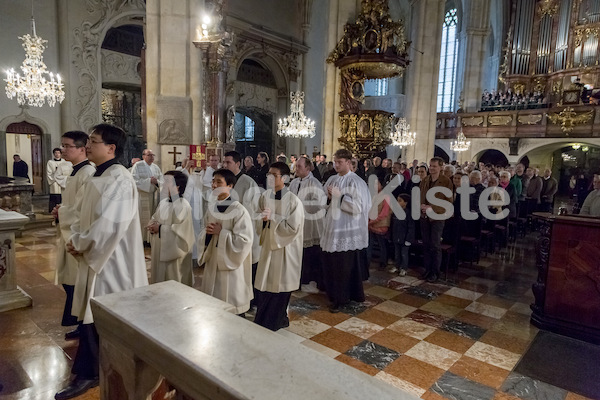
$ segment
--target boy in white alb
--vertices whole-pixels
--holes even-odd
[[[193,287],[192,256],[192,251],[195,240],[191,207],[188,201],[183,197],[188,179],[181,171],[169,171],[164,174],[163,198],[160,202],[147,227],[150,234],[151,252],[151,282],[154,283],[169,280],[174,280]]]
[[[253,296],[252,285],[252,270],[251,263],[252,259],[253,225],[249,214],[245,208],[240,202],[231,199],[230,192],[236,182],[235,174],[226,169],[218,169],[213,175],[212,192],[205,217],[205,228],[198,237],[197,247],[199,254],[198,265],[204,265],[204,272],[201,290],[205,293],[210,295],[234,306],[236,314],[242,314],[248,311]]]

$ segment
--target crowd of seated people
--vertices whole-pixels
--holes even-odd
[[[544,97],[543,94],[537,91],[523,94],[524,93],[516,93],[509,89],[506,91],[498,90],[493,90],[491,91],[485,90],[482,95],[481,111],[493,111],[516,110],[529,109],[544,108],[548,107],[547,101]]]
[[[527,168],[522,164],[513,167],[470,162],[460,164],[454,163],[442,166],[442,174],[451,180],[453,189],[453,215],[445,221],[442,236],[442,273],[455,269],[461,261],[476,262],[482,252],[489,253],[505,247],[532,228],[531,214],[536,211],[552,211],[557,185],[548,168],[541,177],[537,168]],[[369,223],[370,239],[368,258],[382,269],[387,266],[389,272],[406,275],[410,255],[410,266],[422,265],[423,245],[420,232],[420,219],[413,220],[410,212],[406,212],[406,219],[398,219],[389,204],[377,204],[377,217]],[[356,166],[365,166],[356,170],[366,181],[370,175],[376,175],[379,192],[392,182],[397,175],[408,176],[385,200],[389,202],[396,201],[404,209],[411,210],[411,203],[421,200],[411,198],[412,188],[417,185],[412,178],[416,173],[422,181],[429,173],[429,165],[415,160],[410,168],[401,160],[394,163],[376,158],[356,162]],[[487,194],[490,200],[504,201],[508,204],[488,206],[488,211],[494,215],[506,210],[507,217],[496,220],[482,215],[479,198],[486,188],[495,188]],[[468,199],[462,199],[464,192],[458,189],[462,186],[470,186],[473,190]],[[478,217],[474,219],[464,217],[465,209]]]

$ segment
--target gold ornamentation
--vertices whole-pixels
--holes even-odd
[[[472,116],[474,117],[464,118],[461,121],[461,125],[464,126],[481,126],[484,120],[483,116],[477,116],[479,117]]]
[[[378,63],[383,62],[396,65],[397,68],[388,70],[389,74],[385,76],[368,76],[369,78],[398,76],[406,66],[408,59],[408,43],[405,37],[405,29],[402,21],[393,21],[389,13],[388,0],[362,0],[361,7],[361,12],[354,23],[347,23],[344,27],[344,34],[327,59],[327,63],[334,63],[341,68],[360,60],[361,63]],[[354,64],[352,68],[359,69]]]
[[[587,123],[593,116],[593,110],[586,112],[580,113],[576,113],[572,107],[567,107],[559,113],[553,113],[547,115],[551,122],[556,125],[559,124],[561,125],[561,130],[567,135],[572,132],[575,126]]]
[[[522,115],[518,117],[518,122],[521,124],[531,125],[535,125],[539,123],[542,119],[544,117],[540,114],[528,114],[526,115]]]
[[[513,86],[514,90],[517,95],[520,95],[524,93],[525,88],[525,84],[521,82],[515,82]]]
[[[506,84],[506,76],[508,75],[509,55],[511,50],[512,44],[512,24],[508,31],[507,35],[506,44],[503,50],[504,52],[503,61],[499,69],[499,76],[498,78],[501,83]]]
[[[356,114],[352,113],[341,112],[339,116],[340,123],[341,135],[338,139],[339,143],[354,154],[361,157],[369,157],[378,152],[383,151],[384,148],[391,143],[390,133],[392,132],[394,119],[393,114],[381,111],[373,111],[369,110],[360,112]]]
[[[488,121],[491,125],[496,126],[505,126],[509,124],[513,120],[512,116],[508,115],[503,115],[505,116],[490,116],[488,117]]]
[[[542,0],[539,5],[538,10],[538,12],[541,18],[542,17],[548,14],[551,18],[552,17],[558,12],[559,5],[558,4],[555,0]]]
[[[562,90],[562,81],[559,80],[559,81],[554,82],[552,85],[552,91],[555,95],[561,92]]]
[[[392,77],[402,77],[404,73],[405,68],[396,64],[391,63],[379,62],[357,62],[341,67],[341,71],[362,71],[367,75],[369,79],[374,79]]]
[[[578,47],[584,42],[591,36],[600,37],[600,25],[595,25],[593,26],[587,26],[579,27],[574,30],[574,41],[575,47]]]
[[[542,77],[536,77],[534,80],[534,91],[541,92],[539,93],[543,93],[545,92],[546,84],[546,79]]]

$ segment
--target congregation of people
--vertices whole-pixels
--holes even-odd
[[[532,211],[552,212],[558,185],[548,168],[544,172],[519,164],[513,167],[470,162],[450,164],[435,156],[428,163],[376,157],[360,160],[347,150],[337,150],[329,162],[325,154],[277,155],[273,163],[267,153],[260,152],[255,160],[236,151],[209,154],[205,169],[185,160],[173,170],[162,172],[151,149],[145,149],[129,170],[118,162],[127,142],[123,131],[114,125],[101,124],[94,127],[91,134],[75,131],[65,133],[47,168],[47,183],[58,186],[49,203],[56,220],[60,239],[55,282],[62,284],[67,294],[61,325],[77,327],[66,335],[66,339],[80,339],[72,370],[76,378],[54,398],[71,399],[98,384],[98,338],[89,299],[171,279],[194,287],[194,268],[202,268],[200,291],[228,303],[232,312],[274,331],[289,326],[288,306],[294,290],[328,296],[330,313],[338,313],[352,302],[365,302],[363,284],[369,277],[371,265],[403,277],[412,266],[424,281],[434,282],[456,269],[461,261],[477,261],[482,251],[493,252],[532,227]],[[581,207],[581,213],[600,214],[600,176],[594,176],[594,188]],[[146,270],[144,247],[150,247],[150,275]]]

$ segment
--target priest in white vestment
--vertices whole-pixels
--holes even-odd
[[[67,387],[56,394],[55,399],[61,400],[75,397],[98,385],[99,359],[98,335],[93,322],[93,317],[90,307],[90,299],[97,296],[128,290],[148,284],[138,212],[138,194],[135,182],[127,169],[118,162],[126,144],[126,135],[122,129],[108,124],[99,124],[93,128],[86,148],[89,160],[96,164],[96,171],[83,188],[83,192],[76,203],[76,207],[79,213],[79,220],[71,226],[72,234],[67,243],[67,249],[72,255],[84,261],[79,266],[73,302],[73,313],[82,321],[79,345],[72,370],[76,377]]]
[[[337,174],[330,177],[323,187],[331,200],[324,223],[324,232],[321,238],[321,246],[323,253],[323,268],[327,293],[331,303],[329,309],[333,313],[339,312],[341,307],[352,301],[363,302],[365,299],[362,281],[367,278],[368,266],[362,265],[360,250],[368,248],[368,212],[371,207],[371,199],[366,183],[351,170],[352,155],[349,150],[341,149],[334,154],[334,164]]]
[[[202,170],[198,167],[190,173],[186,167],[188,162],[184,162],[184,167],[181,172],[187,176],[188,180],[183,197],[187,200],[191,207],[192,211],[192,219],[194,234],[194,238],[197,238],[204,227],[204,208],[203,188],[201,172]],[[192,262],[195,266],[198,258],[198,251],[197,249],[196,240],[194,240],[194,244],[192,252]]]
[[[164,181],[162,199],[147,228],[151,235],[150,239],[151,247],[151,283],[173,280],[183,283],[189,286],[193,286],[192,258],[192,251],[195,240],[191,206],[183,196],[188,180],[185,174],[179,171],[169,171],[164,174]]]
[[[61,325],[66,326],[77,325],[77,317],[72,315],[72,306],[74,289],[79,267],[83,260],[76,258],[66,251],[65,245],[71,235],[71,225],[78,220],[79,214],[75,207],[77,197],[81,195],[81,189],[91,176],[95,173],[95,169],[88,160],[85,149],[89,135],[80,131],[69,131],[62,135],[61,140],[62,154],[67,161],[73,164],[73,169],[66,181],[66,187],[62,194],[62,203],[53,208],[53,214],[58,221],[59,239],[56,252],[57,256],[55,282],[62,285],[66,293],[66,298]],[[65,334],[65,340],[71,340],[79,337],[79,328]]]
[[[142,154],[143,160],[134,164],[131,169],[131,173],[135,181],[139,195],[139,213],[140,225],[144,242],[150,242],[150,235],[146,228],[158,205],[160,189],[163,184],[163,175],[159,166],[154,163],[155,154],[149,149],[145,149]]]
[[[62,158],[62,152],[60,148],[53,148],[53,158],[47,162],[46,169],[46,175],[49,192],[49,213],[53,210],[56,205],[62,203],[62,193],[66,186],[66,181],[72,170],[72,163]]]
[[[290,183],[289,190],[298,196],[304,207],[305,215],[303,231],[303,255],[301,281],[301,291],[308,293],[319,293],[319,289],[325,290],[322,267],[320,240],[323,234],[323,223],[326,212],[327,204],[327,197],[320,181],[315,178],[311,172],[314,167],[312,162],[306,157],[301,157],[295,161],[296,173],[296,178]]]
[[[209,199],[208,209],[205,218],[206,227],[199,236],[197,245],[200,257],[197,264],[205,266],[201,290],[205,293],[221,300],[233,306],[235,314],[242,314],[248,311],[253,295],[251,269],[253,230],[252,219],[243,205],[230,197],[230,192],[236,181],[233,173],[225,169],[219,169],[213,175],[213,193]]]
[[[270,165],[267,177],[267,189],[260,198],[259,207],[263,215],[263,225],[260,237],[260,242],[262,247],[256,275],[255,287],[258,291],[257,306],[255,322],[263,327],[276,331],[289,325],[287,310],[292,291],[299,289],[302,264],[303,244],[304,207],[298,198],[285,187],[285,180],[289,179],[290,172],[288,166],[282,162],[277,162]]]

